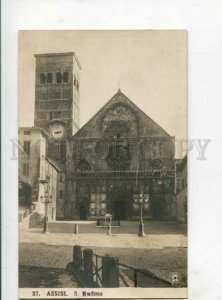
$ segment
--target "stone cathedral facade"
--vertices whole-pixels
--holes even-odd
[[[48,133],[47,146],[47,157],[56,163],[64,175],[65,181],[63,197],[58,199],[56,205],[56,218],[68,220],[93,220],[104,218],[105,213],[111,213],[114,219],[121,220],[129,220],[138,219],[140,214],[139,205],[135,200],[142,194],[150,200],[144,207],[144,216],[156,219],[169,219],[174,217],[175,191],[175,145],[174,138],[170,135],[140,109],[120,90],[81,128],[79,130],[80,73],[81,67],[75,53],[59,53],[57,54],[36,54],[35,110],[35,117],[34,126],[42,129]],[[81,85],[81,89],[87,88]]]

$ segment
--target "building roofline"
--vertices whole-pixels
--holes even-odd
[[[60,168],[57,166],[57,165],[51,158],[47,157],[45,158],[57,171],[61,172]]]
[[[48,137],[50,137],[49,133],[44,129],[40,127],[38,127],[32,126],[34,127],[30,127],[26,126],[28,127],[21,127],[17,128],[20,130],[18,131],[23,130],[28,130],[35,131],[39,131],[44,135]]]
[[[82,69],[80,62],[75,52],[65,52],[61,53],[49,53],[35,54],[34,57],[36,58],[41,57],[45,57],[60,56],[68,56],[66,55],[74,56],[75,59],[80,69]]]
[[[96,114],[95,114],[80,128],[79,129],[72,137],[73,138],[78,137],[79,133],[80,132],[86,127],[88,126],[95,116],[101,112],[108,104],[112,102],[115,97],[119,94],[121,94],[128,100],[130,104],[138,110],[153,122],[164,132],[165,132],[166,136],[166,137],[170,138],[175,139],[175,136],[172,136],[168,133],[155,121],[144,112],[131,100],[120,90],[120,87],[117,92],[99,109]],[[116,105],[117,103],[113,104]]]
[[[177,166],[177,172],[178,172],[182,171],[187,164],[187,154],[185,154],[185,155],[182,159]]]

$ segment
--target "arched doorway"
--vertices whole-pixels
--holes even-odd
[[[118,190],[113,192],[112,206],[113,218],[115,220],[125,220],[129,218],[130,210],[130,205],[131,201],[129,193],[125,192],[127,191],[119,190]]]

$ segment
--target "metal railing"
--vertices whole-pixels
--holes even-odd
[[[156,281],[156,286],[172,286],[170,282],[159,277],[153,273],[147,270],[143,270],[135,268],[131,266],[118,262],[118,266],[117,270],[119,278],[119,282],[121,287],[137,287],[135,288],[149,287],[150,278],[152,281]],[[93,254],[93,274],[95,282],[101,287],[103,287],[102,276],[102,259],[105,257],[97,254]]]
[[[83,251],[79,245],[75,245],[73,248],[73,260],[71,263],[71,268],[75,276],[80,283],[84,287],[150,287],[170,287],[173,285],[168,281],[159,277],[152,272],[148,270],[142,270],[119,262],[119,260],[115,257],[109,256],[107,255],[103,256],[96,254],[94,254],[92,249],[85,248]]]
[[[99,255],[93,254],[93,277],[96,283],[101,287],[103,286],[102,279],[102,259],[103,257]]]
[[[130,284],[124,281],[123,273],[126,272],[127,274],[126,276],[133,282],[133,286],[136,287],[149,287],[149,283],[146,284],[147,281],[150,281],[150,279],[155,280],[157,286],[160,285],[164,285],[171,286],[171,283],[159,277],[152,272],[145,270],[138,269],[122,263],[119,263],[120,269],[120,277],[121,279],[124,283],[126,287],[128,286],[129,288]]]

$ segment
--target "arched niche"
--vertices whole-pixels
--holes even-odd
[[[105,113],[101,119],[100,124],[100,129],[102,133],[105,138],[120,138],[137,137],[138,135],[138,119],[135,113],[131,108],[126,105],[118,103],[109,108]]]

